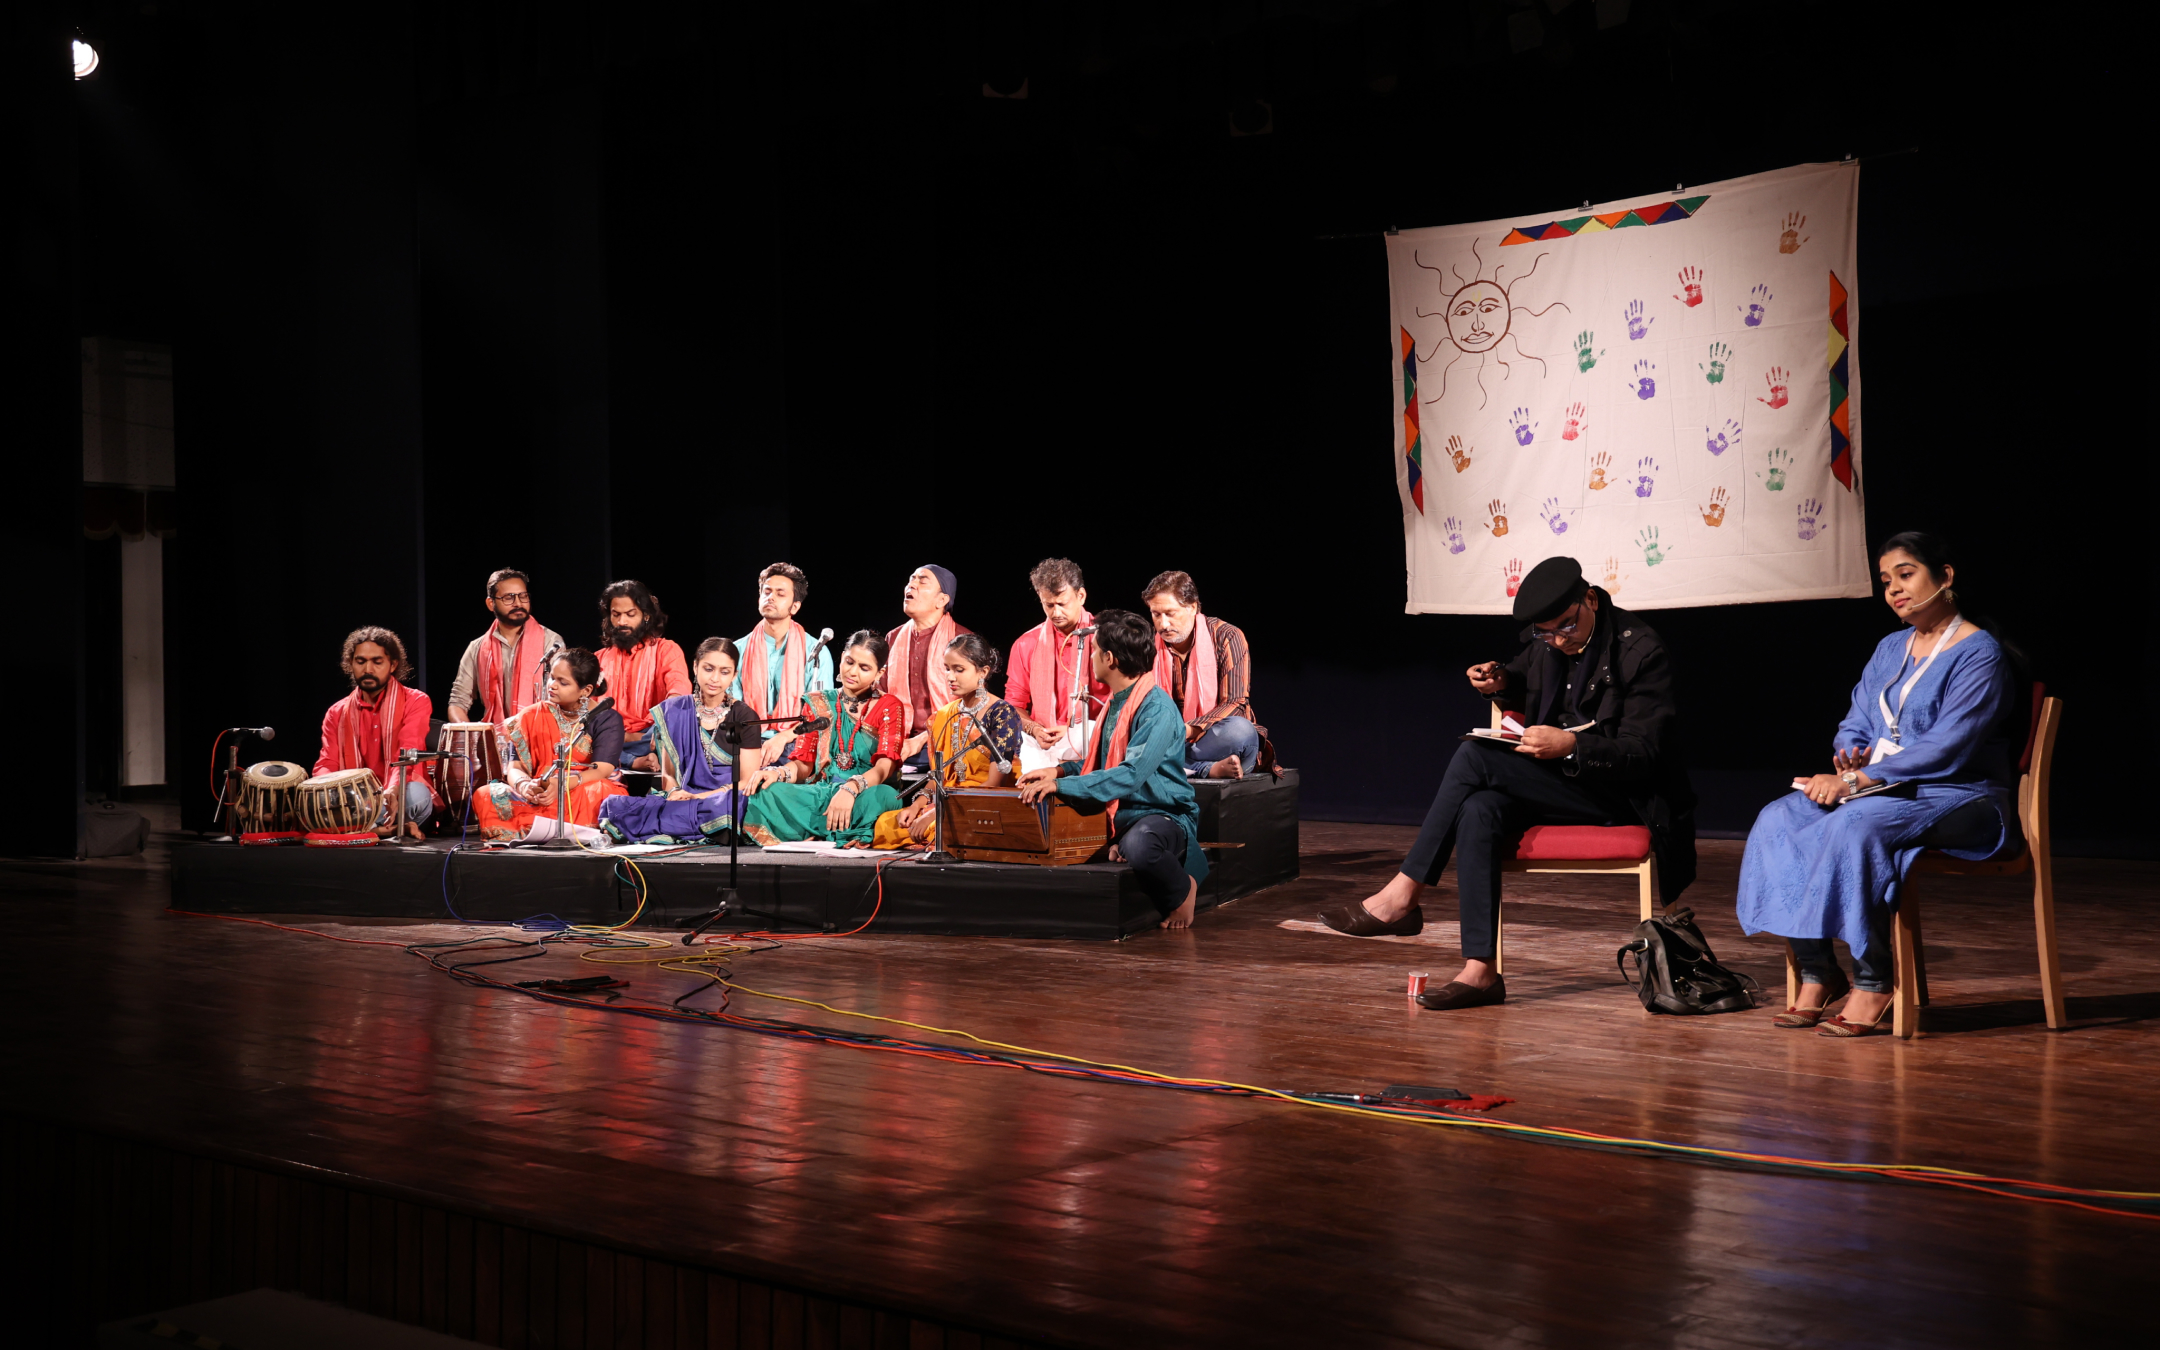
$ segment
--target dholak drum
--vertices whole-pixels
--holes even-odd
[[[300,783],[295,794],[295,813],[305,833],[306,846],[324,847],[372,845],[378,842],[373,829],[381,814],[383,804],[381,784],[372,770],[362,768],[318,775]]]
[[[455,722],[442,725],[439,746],[445,757],[437,763],[437,786],[453,820],[463,817],[467,804],[477,788],[504,777],[495,725],[487,722]]]
[[[235,836],[242,845],[281,845],[302,843],[302,835],[295,811],[298,788],[309,775],[305,768],[297,763],[272,761],[257,764],[247,768],[234,810]]]

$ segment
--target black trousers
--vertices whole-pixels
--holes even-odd
[[[1127,809],[1119,811],[1116,823],[1116,845],[1135,872],[1146,895],[1167,916],[1186,900],[1190,878],[1185,868],[1186,844],[1184,832],[1174,819],[1158,813],[1142,813]]]
[[[1457,857],[1461,942],[1464,958],[1491,962],[1496,953],[1496,927],[1501,895],[1501,864],[1512,855],[1524,830],[1535,825],[1599,825],[1639,823],[1624,795],[1567,777],[1558,761],[1541,761],[1503,745],[1462,742],[1448,767],[1416,842],[1400,870],[1414,881],[1429,885],[1437,881],[1452,852]]]

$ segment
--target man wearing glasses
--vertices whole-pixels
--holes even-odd
[[[1397,876],[1364,902],[1323,911],[1321,922],[1351,936],[1416,935],[1424,927],[1419,894],[1438,879],[1452,852],[1456,855],[1464,968],[1451,982],[1419,997],[1432,1010],[1477,1007],[1505,1002],[1505,983],[1493,968],[1502,870],[1525,829],[1537,825],[1646,825],[1652,831],[1662,902],[1669,905],[1695,876],[1693,795],[1678,754],[1670,662],[1660,637],[1641,619],[1616,607],[1603,589],[1587,583],[1576,559],[1555,556],[1538,564],[1519,586],[1512,614],[1527,627],[1523,651],[1508,663],[1483,662],[1466,671],[1472,687],[1507,710],[1523,727],[1519,742],[1483,739],[1458,745],[1419,835]]]
[[[484,721],[500,724],[543,696],[547,677],[546,660],[550,651],[565,645],[558,635],[532,619],[528,577],[521,571],[505,567],[488,577],[486,605],[495,621],[465,649],[452,684],[447,708],[451,722]]]

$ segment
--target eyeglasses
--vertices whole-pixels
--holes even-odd
[[[1579,604],[1575,607],[1575,616],[1551,630],[1533,626],[1533,635],[1537,640],[1552,644],[1562,642],[1572,637],[1578,630],[1582,617]]]
[[[530,597],[528,592],[511,593],[494,596],[494,598],[498,604],[523,604],[529,602]]]

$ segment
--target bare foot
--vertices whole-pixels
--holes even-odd
[[[1421,887],[1409,877],[1399,872],[1379,891],[1362,902],[1367,912],[1384,922],[1392,922],[1400,918],[1415,904]]]
[[[1466,960],[1464,967],[1453,981],[1473,988],[1482,989],[1491,987],[1499,977],[1490,964],[1480,960]]]
[[[1197,881],[1189,879],[1189,890],[1187,898],[1177,909],[1163,919],[1162,926],[1168,929],[1181,929],[1190,927],[1193,923],[1196,911],[1197,891]]]
[[[1234,755],[1218,761],[1211,765],[1207,777],[1214,779],[1238,779],[1244,776],[1241,759]]]
[[[412,839],[419,842],[424,842],[424,837],[419,824],[408,820],[406,824],[406,830]]]

